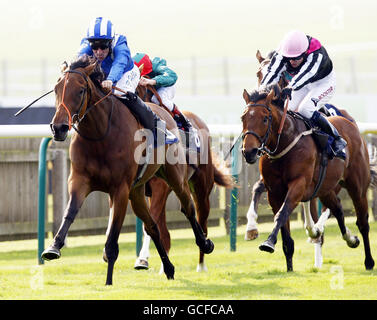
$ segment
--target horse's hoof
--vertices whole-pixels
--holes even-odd
[[[347,241],[347,245],[351,248],[357,248],[359,246],[360,242],[360,241],[357,236],[354,236],[355,240],[354,238],[354,241]]]
[[[168,280],[174,280],[174,276],[175,270],[174,266],[172,264],[169,266],[164,266],[164,271]]]
[[[57,259],[61,257],[61,254],[59,249],[53,246],[50,246],[42,252],[41,257],[44,260],[48,260],[46,261]]]
[[[365,266],[366,270],[373,270],[375,264],[373,259],[365,259]]]
[[[203,253],[206,254],[210,254],[214,249],[214,243],[209,239],[208,239],[205,241],[205,245],[203,249],[202,250]]]
[[[265,251],[271,253],[275,252],[274,251],[274,245],[271,241],[267,240],[266,241],[262,243],[259,247],[259,248],[261,251]]]
[[[258,236],[259,234],[257,229],[253,229],[255,230],[247,230],[245,234],[245,240],[248,241],[254,240],[259,237]]]
[[[138,258],[135,263],[134,268],[134,269],[139,270],[147,270],[149,269],[149,265],[147,260],[139,258]]]

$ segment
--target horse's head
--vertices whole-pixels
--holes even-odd
[[[257,90],[250,94],[244,89],[243,97],[247,105],[245,110],[241,118],[243,124],[242,137],[242,152],[247,163],[252,164],[256,162],[266,144],[268,143],[271,136],[271,130],[273,121],[272,117],[273,117],[271,106],[273,100],[277,99],[279,92],[279,86],[275,86],[270,89],[270,87],[265,91],[259,92]]]
[[[261,54],[259,50],[257,50],[256,57],[259,63],[259,67],[256,74],[257,76],[257,87],[259,87],[263,79],[263,78],[267,72],[267,69],[275,52],[276,51],[271,51],[267,56],[265,59]],[[279,85],[282,89],[288,85],[288,82],[285,77],[285,74],[283,73],[280,78],[279,81]]]
[[[92,63],[88,64],[89,58],[86,58],[87,66],[72,63],[70,67],[63,70],[63,76],[58,81],[54,88],[56,100],[55,105],[57,109],[50,125],[55,141],[65,141],[68,132],[71,128],[73,123],[80,120],[89,104],[90,94],[89,77],[97,66],[97,62],[91,61]]]

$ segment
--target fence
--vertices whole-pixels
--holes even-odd
[[[0,187],[0,240],[31,238],[37,238],[38,208],[38,151],[41,140],[40,138],[9,138],[0,140],[0,176],[2,177]],[[60,224],[63,211],[67,202],[67,177],[69,173],[68,142],[60,143],[52,142],[48,150],[47,155],[51,176],[46,178],[51,187],[52,193],[45,201],[49,213],[45,220],[46,231],[55,233]],[[70,235],[89,234],[104,234],[107,225],[109,208],[107,196],[99,192],[94,192],[86,200],[75,222],[70,230]],[[238,177],[238,223],[242,224],[246,221],[245,214],[248,208],[252,185],[259,179],[259,173],[256,165],[252,166],[246,165],[242,157],[240,157],[241,165]],[[208,225],[218,225],[221,218],[229,222],[230,193],[221,188],[215,187],[211,195],[211,212]],[[190,227],[185,218],[179,210],[179,203],[175,195],[171,193],[167,205],[168,227]],[[213,142],[214,150],[222,156],[228,150],[232,140],[217,136],[213,136]],[[134,231],[136,220],[129,207],[124,224],[123,232]],[[261,202],[259,222],[273,219],[265,198]],[[349,214],[353,209],[350,201],[345,193],[341,193],[344,208]],[[377,210],[375,190],[370,195],[370,206],[375,218]],[[372,126],[367,124],[360,124],[360,130],[365,131]],[[368,135],[366,140],[376,145],[376,138]],[[297,211],[292,215],[292,219],[297,218]],[[22,136],[22,132],[18,132],[14,134]],[[222,132],[227,130],[221,126]]]

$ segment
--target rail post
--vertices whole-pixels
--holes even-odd
[[[142,220],[137,217],[136,218],[136,256],[139,256],[140,251],[142,246],[143,230],[143,224]]]
[[[45,238],[45,229],[46,195],[46,154],[48,145],[52,137],[46,137],[41,140],[39,151],[39,175],[38,198],[38,264],[45,264],[41,256],[41,255],[44,250]]]
[[[236,241],[237,233],[236,235],[237,227],[237,217],[238,195],[238,190],[237,186],[231,190],[230,213],[230,251],[236,251]],[[238,183],[239,165],[239,157],[240,139],[237,140],[232,151],[232,166],[231,173],[233,177],[236,184]]]

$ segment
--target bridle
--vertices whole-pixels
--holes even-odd
[[[271,132],[272,122],[272,113],[271,109],[268,105],[264,104],[263,104],[250,103],[246,105],[246,108],[251,107],[261,107],[265,108],[269,112],[268,121],[268,126],[266,132],[263,137],[259,136],[255,131],[249,130],[247,131],[242,134],[242,140],[243,142],[247,135],[252,135],[257,138],[257,139],[260,143],[260,146],[258,147],[257,156],[259,157],[265,153],[266,153],[270,156],[273,156],[277,150],[278,146],[279,146],[280,138],[281,133],[278,133],[278,138],[276,146],[274,150],[272,152],[266,145]]]
[[[68,121],[69,131],[72,127],[79,134],[86,139],[93,141],[103,140],[108,134],[111,124],[111,120],[114,107],[114,104],[112,100],[112,106],[111,111],[109,114],[107,130],[103,136],[99,138],[94,138],[88,137],[82,134],[77,127],[80,123],[91,110],[97,105],[113,93],[111,91],[91,106],[89,104],[91,100],[91,92],[87,75],[77,70],[68,70],[64,72],[65,76],[61,104],[64,108],[68,115]],[[69,109],[65,103],[64,100],[66,88],[66,85],[68,81],[68,77],[70,73],[75,73],[80,75],[84,79],[86,83],[86,87],[84,90],[82,99],[78,111],[72,115]],[[84,110],[84,104],[84,103],[86,99],[86,106]],[[81,116],[82,110],[84,111]],[[52,124],[49,125],[52,126]]]

